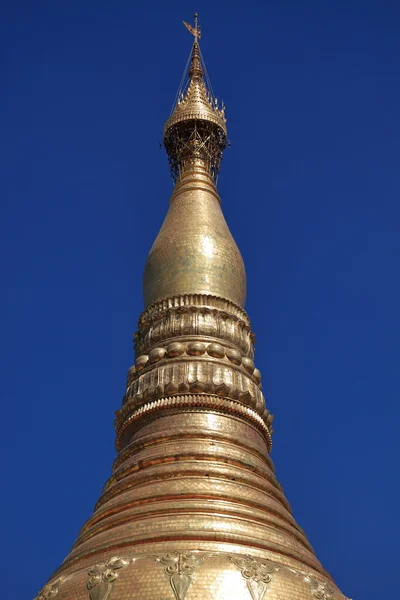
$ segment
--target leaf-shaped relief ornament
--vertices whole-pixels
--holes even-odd
[[[271,575],[279,569],[279,567],[270,561],[254,558],[250,556],[239,556],[231,555],[231,559],[236,566],[240,568],[242,576],[246,579],[247,586],[253,600],[263,600],[268,589],[268,585],[272,579]]]
[[[118,571],[129,564],[129,559],[113,557],[106,563],[100,563],[89,569],[88,574],[87,588],[90,600],[108,600],[112,591],[113,584],[119,576],[119,572]]]
[[[335,600],[335,588],[328,583],[319,581],[313,576],[310,575],[303,578],[310,586],[312,595],[319,600]]]
[[[247,586],[249,590],[253,600],[263,600],[268,588],[267,583],[261,582],[262,581],[256,582],[255,581],[251,579],[247,581]]]
[[[52,600],[58,593],[59,587],[62,583],[70,578],[70,576],[60,576],[59,578],[52,582],[45,585],[39,593],[34,600]]]
[[[105,581],[101,581],[91,588],[90,589],[88,585],[89,596],[90,600],[108,600],[112,590],[112,584],[104,582]]]
[[[130,560],[128,558],[116,557],[117,556],[113,557],[108,561],[107,565],[109,569],[117,570],[121,569],[125,567],[129,564]]]
[[[205,555],[200,556],[190,553],[181,553],[175,552],[156,557],[158,561],[165,565],[164,571],[170,580],[170,584],[175,596],[176,600],[185,600],[189,588],[192,581],[191,575],[192,575],[195,569],[204,559]]]
[[[191,579],[189,575],[182,573],[176,573],[171,576],[170,581],[171,586],[174,592],[175,596],[177,600],[184,600],[186,596],[188,590],[191,583]]]
[[[117,572],[109,568],[107,568],[103,573],[103,581],[107,583],[111,583],[115,581],[119,575]]]

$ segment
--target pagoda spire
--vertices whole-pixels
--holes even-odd
[[[186,91],[178,90],[177,102],[171,115],[164,125],[164,145],[168,155],[171,173],[175,183],[186,168],[195,162],[201,161],[215,182],[219,172],[222,154],[227,142],[225,107],[219,105],[211,90],[211,86],[206,84],[204,77],[205,68],[203,66],[199,41],[201,35],[198,23],[198,17],[196,12],[194,28],[185,22],[184,24],[194,37],[188,73],[189,83]]]
[[[222,213],[216,182],[223,151],[226,145],[226,123],[224,108],[220,108],[204,78],[199,40],[201,35],[196,14],[194,27],[183,22],[194,38],[188,73],[189,80],[187,89],[178,96],[178,100],[164,127],[164,144],[168,155],[172,176],[176,184],[170,202],[170,207],[161,229],[150,251],[145,267],[143,286],[144,300],[146,307],[163,298],[178,297],[183,294],[206,294],[222,297],[243,308],[246,295],[246,275],[243,260]]]
[[[199,39],[201,38],[201,34],[200,29],[198,23],[198,15],[196,12],[194,15],[194,28],[184,21],[182,22],[185,26],[190,32],[194,37],[190,68],[189,69],[189,76],[191,80],[196,79],[202,80],[203,76],[203,70],[201,62],[200,54]]]
[[[134,365],[129,369],[124,397],[115,419],[117,456],[111,474],[90,517],[81,530],[70,553],[36,598],[40,600],[119,600],[227,600],[346,600],[319,562],[303,530],[297,524],[276,475],[270,456],[273,418],[265,404],[260,373],[254,362],[254,336],[245,308],[246,278],[243,260],[223,216],[215,181],[226,140],[226,120],[204,79],[205,72],[199,44],[200,32],[196,15],[194,27],[185,24],[194,37],[189,72],[189,84],[164,127],[164,139],[175,184],[167,216],[150,251],[144,270],[144,309],[137,324]]]

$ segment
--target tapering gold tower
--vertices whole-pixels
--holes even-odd
[[[261,388],[261,374],[254,364],[253,336],[245,309],[246,276],[243,261],[222,214],[216,181],[227,136],[224,109],[219,107],[205,81],[199,42],[200,34],[196,15],[194,28],[185,24],[194,36],[187,87],[182,93],[164,129],[164,140],[175,185],[166,219],[149,253],[144,276],[144,307],[135,336],[135,365],[129,370],[126,392],[115,422],[118,456],[91,518],[85,523],[69,555],[36,598],[41,600],[134,600],[341,600],[345,598],[319,563],[305,535],[295,521],[278,481],[270,458],[272,417],[267,410]]]

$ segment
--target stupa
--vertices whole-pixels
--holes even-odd
[[[37,596],[36,600],[167,600],[346,600],[319,562],[303,530],[296,524],[287,500],[275,476],[271,455],[271,417],[262,392],[261,374],[254,362],[254,337],[245,309],[246,275],[242,257],[223,216],[216,183],[227,135],[224,107],[218,104],[207,81],[199,43],[200,33],[196,14],[194,26],[186,25],[193,37],[187,84],[180,91],[174,108],[164,127],[164,141],[175,186],[164,223],[150,251],[144,271],[144,307],[135,336],[135,365],[129,370],[124,400],[115,420],[117,457],[111,474],[89,520],[84,524],[70,553]]]

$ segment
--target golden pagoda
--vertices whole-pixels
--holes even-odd
[[[175,186],[166,218],[150,251],[144,271],[144,309],[135,336],[135,365],[129,369],[125,396],[115,419],[117,456],[110,479],[106,483],[90,519],[84,524],[69,555],[37,596],[36,600],[155,600],[346,600],[326,571],[322,568],[304,533],[294,519],[288,502],[276,478],[270,457],[272,417],[266,407],[261,385],[261,375],[254,363],[254,338],[245,309],[246,277],[242,258],[223,216],[216,184],[222,153],[227,143],[225,115],[207,83],[199,44],[200,34],[196,14],[194,27],[184,23],[194,37],[186,86],[181,90],[172,113],[164,126],[164,141]]]

